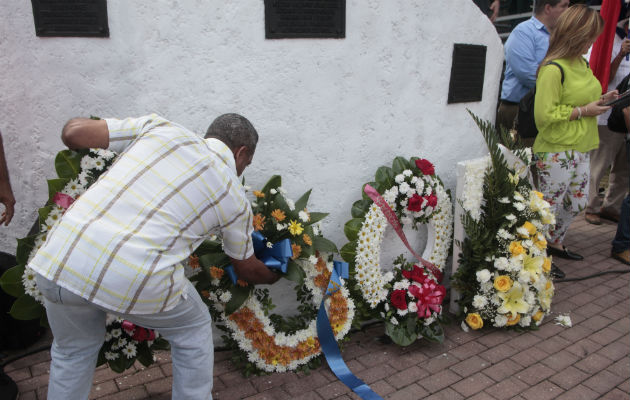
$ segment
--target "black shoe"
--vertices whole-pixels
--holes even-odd
[[[564,279],[566,275],[565,274],[555,263],[552,263],[550,274],[554,279]]]
[[[585,258],[581,255],[573,252],[567,249],[564,245],[562,250],[557,249],[549,245],[547,249],[549,254],[555,256],[566,259],[575,260],[582,260]]]

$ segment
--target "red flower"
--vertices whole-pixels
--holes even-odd
[[[407,308],[406,295],[406,290],[394,290],[391,294],[390,299],[391,303],[397,308],[401,310],[406,310]]]
[[[408,207],[408,210],[416,212],[421,210],[422,208],[422,203],[424,200],[424,198],[416,193],[414,193],[412,197],[409,199],[407,209]]]
[[[69,207],[75,200],[75,199],[68,195],[58,192],[53,196],[53,202],[59,206],[65,209],[69,208]]]
[[[435,173],[433,164],[429,161],[425,159],[416,159],[415,162],[416,166],[421,170],[424,175],[434,175],[434,172]]]
[[[403,276],[408,279],[410,279],[416,282],[420,283],[424,283],[428,278],[428,277],[424,272],[424,270],[416,265],[414,265],[412,270],[411,271],[405,270],[404,269],[401,271]]]
[[[431,207],[435,207],[437,204],[437,198],[435,195],[431,194],[431,195],[425,197],[425,198],[427,201],[427,205]]]
[[[419,318],[429,318],[432,312],[441,312],[441,305],[446,293],[444,286],[437,284],[433,279],[428,279],[420,286],[414,285],[410,285],[408,292],[418,299],[416,304],[418,309],[417,312]]]

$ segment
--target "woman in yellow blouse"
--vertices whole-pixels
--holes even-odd
[[[617,91],[612,91],[602,96],[602,89],[583,57],[602,31],[604,23],[599,13],[583,5],[574,5],[562,14],[551,34],[548,51],[539,68],[536,84],[536,93],[534,111],[536,125],[539,131],[533,147],[537,162],[539,189],[550,204],[555,208],[556,224],[549,233],[548,249],[550,254],[567,259],[582,260],[582,256],[567,249],[563,244],[563,239],[572,220],[587,204],[589,173],[589,151],[598,147],[599,142],[596,116],[611,108],[602,104],[617,97]],[[563,278],[563,272],[556,268],[555,275]],[[558,65],[549,64],[550,60]]]

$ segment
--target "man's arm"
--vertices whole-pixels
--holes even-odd
[[[66,123],[62,131],[61,137],[63,142],[68,148],[73,149],[98,148],[108,149],[109,145],[109,133],[107,124],[105,120],[94,120],[86,118],[73,118]]]
[[[280,277],[280,275],[273,272],[268,268],[261,261],[257,259],[255,255],[253,255],[244,260],[239,260],[231,258],[232,264],[239,279],[244,280],[252,284],[271,284],[276,282]]]
[[[616,55],[611,62],[610,66],[609,81],[613,79],[617,72],[619,66],[621,62],[626,55],[630,53],[630,39],[625,38],[622,42],[620,46],[619,51]]]
[[[536,52],[533,38],[528,36],[527,33],[519,30],[514,30],[508,39],[511,43],[506,43],[506,51],[505,58],[516,78],[522,85],[530,89],[534,87],[536,83],[536,73],[540,62],[536,58]]]
[[[14,211],[15,200],[10,183],[9,175],[5,158],[1,132],[0,135],[0,202],[4,204],[5,210],[0,217],[0,225],[4,223],[6,227],[13,217]]]

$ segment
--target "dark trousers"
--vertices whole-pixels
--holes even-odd
[[[619,221],[616,234],[614,239],[612,242],[612,251],[615,253],[620,253],[630,249],[630,192],[624,200],[621,207]],[[626,136],[626,146],[628,161],[630,164],[630,136]],[[629,193],[630,191],[630,181],[629,183]]]

